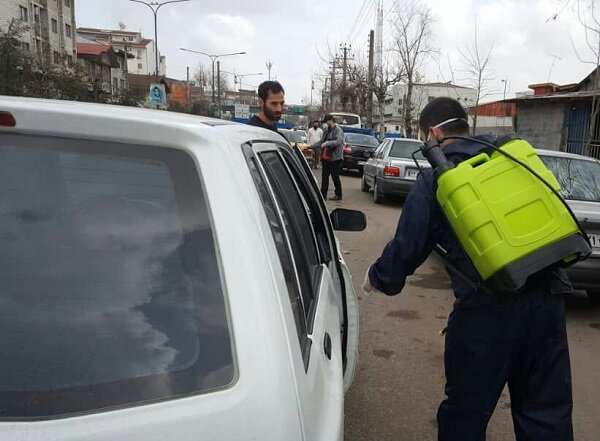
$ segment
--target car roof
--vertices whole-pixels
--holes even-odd
[[[223,146],[223,133],[231,133],[230,138],[258,139],[282,142],[282,138],[279,134],[265,129],[218,119],[167,111],[114,105],[28,98],[0,96],[0,112],[6,111],[12,114],[17,122],[14,128],[0,127],[0,132],[8,132],[107,140],[124,143],[144,145],[157,145],[185,150],[186,145]],[[198,143],[198,138],[209,138],[213,143]]]
[[[599,162],[598,159],[592,157],[571,153],[551,150],[541,149],[536,149],[536,150],[540,156],[547,156],[565,158],[575,159],[588,161],[593,162]]]

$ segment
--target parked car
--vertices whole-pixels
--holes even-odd
[[[349,272],[337,244],[333,229],[358,231],[366,227],[363,213],[336,209],[329,215],[300,150],[291,148],[278,134],[260,128],[182,114],[105,105],[0,97],[0,302],[0,439],[21,441],[206,440],[343,440],[344,393],[351,383],[357,363],[358,305]]]
[[[344,136],[345,144],[344,149],[343,168],[347,170],[356,170],[362,173],[364,161],[371,157],[375,150],[379,145],[378,140],[373,136],[365,134],[347,133]]]
[[[373,190],[374,203],[382,203],[387,195],[400,196],[407,196],[418,176],[419,170],[412,156],[415,151],[419,151],[416,155],[417,161],[421,168],[428,168],[429,164],[420,152],[421,142],[417,140],[402,138],[386,138],[376,150],[373,155],[364,165],[364,170],[361,182],[361,191],[366,192]]]
[[[566,269],[575,288],[586,290],[589,297],[595,301],[600,301],[600,160],[579,155],[554,151],[538,150],[540,157],[549,169],[553,172],[560,184],[564,197],[587,234],[593,248],[592,255],[586,260],[576,264]]]

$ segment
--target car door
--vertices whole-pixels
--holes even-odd
[[[315,228],[320,215],[314,211],[302,187],[308,182],[298,182],[298,176],[289,166],[297,167],[289,149],[274,143],[253,143],[251,160],[255,168],[254,177],[263,201],[275,241],[279,242],[278,253],[287,282],[288,296],[296,325],[299,345],[293,344],[301,358],[294,366],[296,376],[299,411],[306,440],[341,440],[343,433],[343,395],[344,391],[343,374],[342,339],[339,306],[341,302],[333,280],[329,265],[323,262],[327,260],[327,248],[319,245],[320,239]]]
[[[372,186],[374,182],[374,178],[376,174],[377,166],[377,162],[381,152],[384,150],[389,143],[389,140],[384,140],[378,147],[375,151],[373,155],[367,162],[365,165],[364,170],[365,179],[368,185]]]
[[[319,214],[321,221],[315,227],[319,244],[325,255],[330,254],[331,259],[326,257],[323,263],[328,264],[336,290],[339,294],[338,298],[340,302],[340,316],[342,339],[342,350],[344,366],[344,387],[347,392],[354,378],[358,355],[359,312],[358,307],[358,299],[352,283],[352,278],[348,267],[340,251],[338,241],[334,233],[325,203],[322,197],[316,180],[301,152],[298,148],[293,148],[298,160],[296,166],[285,153],[283,158],[288,160],[288,164],[301,188],[314,213]]]

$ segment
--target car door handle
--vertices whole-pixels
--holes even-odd
[[[331,360],[332,354],[332,344],[330,336],[328,333],[325,333],[324,341],[323,346],[324,352],[328,359]]]

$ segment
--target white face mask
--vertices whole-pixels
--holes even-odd
[[[439,123],[433,127],[431,128],[438,128],[442,127],[447,124],[457,121],[463,121],[468,122],[463,118],[455,117],[457,118],[454,118],[448,119]],[[430,136],[431,132],[430,130],[427,135],[426,143],[430,141],[431,134]]]

